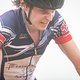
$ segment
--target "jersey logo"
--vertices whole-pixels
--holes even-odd
[[[28,37],[28,35],[26,34],[20,34],[19,39],[29,38]]]

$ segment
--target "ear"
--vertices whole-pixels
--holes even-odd
[[[23,10],[28,10],[29,9],[29,5],[28,7],[24,0],[20,0],[20,5]]]
[[[20,4],[23,4],[24,2],[24,0],[20,0]]]
[[[20,7],[21,5],[22,9],[25,9],[26,8],[26,4],[25,4],[24,0],[20,0]]]

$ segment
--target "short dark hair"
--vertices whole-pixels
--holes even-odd
[[[20,5],[20,0],[11,0],[11,1],[15,6],[19,7]]]

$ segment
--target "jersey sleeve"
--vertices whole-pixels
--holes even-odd
[[[55,15],[52,22],[51,23],[51,27],[50,27],[52,31],[53,35],[53,38],[57,44],[63,44],[71,40],[72,38],[71,34],[70,33],[67,25],[65,21],[60,14],[56,11]]]
[[[0,16],[0,48],[5,44],[7,43],[16,36],[14,32],[14,31],[11,26],[12,26],[11,23],[12,25],[10,15],[9,13],[6,13]]]

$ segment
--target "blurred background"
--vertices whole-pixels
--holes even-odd
[[[80,80],[80,78],[75,69],[73,65],[69,59],[63,54],[55,42],[52,40],[48,46],[42,57],[39,61],[37,65],[37,67],[34,73],[34,74],[37,78],[39,80]],[[65,0],[64,7],[63,5],[62,9],[58,10],[62,16],[63,16],[66,21],[67,25],[68,23],[69,29],[78,47],[80,48],[80,15],[79,17],[80,13],[80,0]],[[15,8],[11,2],[11,0],[0,0],[0,14],[4,13],[4,12]]]

